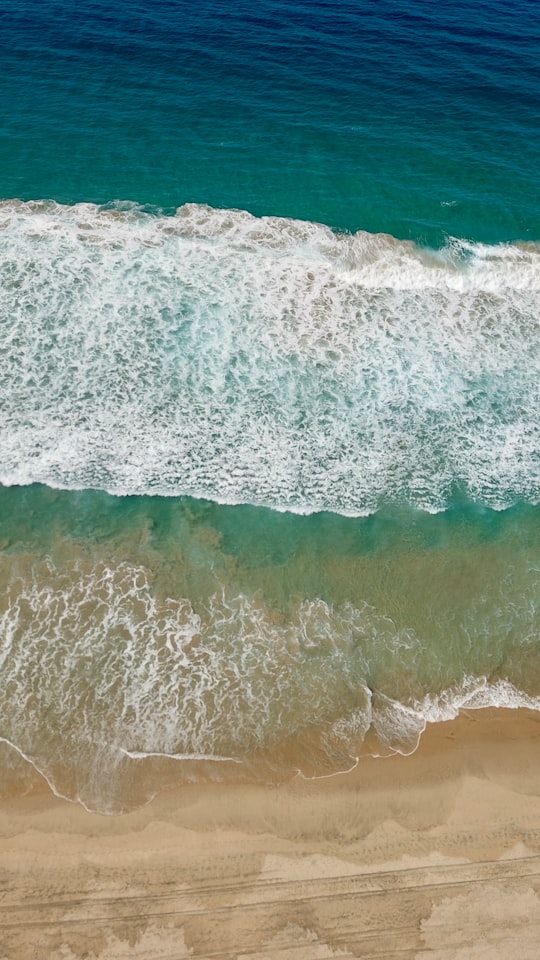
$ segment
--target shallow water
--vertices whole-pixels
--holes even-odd
[[[63,795],[80,798],[88,807],[113,811],[145,799],[161,785],[195,777],[252,776],[323,775],[353,766],[370,726],[384,747],[406,753],[414,749],[426,722],[454,715],[461,705],[540,705],[540,673],[537,654],[540,512],[526,505],[499,513],[463,503],[435,516],[404,508],[388,508],[369,518],[345,518],[330,514],[297,517],[247,506],[230,507],[179,498],[133,497],[118,499],[99,492],[69,493],[37,487],[3,489],[0,557],[3,690],[0,721],[10,771],[4,789],[17,790],[28,775],[12,755],[16,746]]]

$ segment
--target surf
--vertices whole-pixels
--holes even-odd
[[[238,778],[256,780],[330,776],[350,769],[365,753],[413,753],[427,724],[443,721],[463,710],[492,706],[540,708],[540,677],[537,652],[540,509],[525,506],[497,513],[466,505],[435,515],[393,508],[368,518],[347,519],[336,514],[293,516],[247,506],[230,507],[173,498],[115,498],[99,492],[58,492],[42,487],[0,488],[0,780],[3,793],[21,794],[39,775],[58,794],[102,812],[119,812],[140,804],[171,783]]]
[[[53,202],[4,201],[0,206],[0,320],[2,363],[0,406],[3,424],[0,481],[5,485],[38,482],[65,489],[99,488],[115,494],[188,495],[230,504],[247,503],[303,513],[328,510],[348,515],[372,514],[384,503],[396,502],[431,511],[443,510],[456,494],[495,508],[539,500],[540,342],[537,305],[540,286],[540,248],[533,243],[489,246],[450,239],[444,248],[431,251],[384,234],[339,234],[320,224],[187,204],[170,217],[129,203],[61,205]]]

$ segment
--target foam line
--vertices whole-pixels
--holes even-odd
[[[132,759],[147,759],[152,757],[170,759],[180,761],[202,761],[242,763],[242,760],[236,757],[197,753],[172,753],[149,751],[131,751],[120,747],[118,751]]]

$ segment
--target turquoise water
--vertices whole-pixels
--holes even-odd
[[[5,793],[22,792],[43,776],[55,792],[107,813],[132,808],[168,784],[201,778],[314,776],[349,769],[366,749],[411,753],[426,724],[484,704],[540,708],[539,609],[540,467],[540,214],[537,106],[540,89],[540,18],[536,4],[414,2],[199,4],[177,2],[69,3],[22,1],[0,5],[4,41],[0,99],[4,135],[0,145],[0,784]]]
[[[3,137],[0,145],[1,195],[29,199],[53,198],[64,203],[126,199],[171,209],[187,201],[323,222],[338,229],[382,231],[438,246],[447,234],[489,242],[538,239],[539,215],[537,118],[540,15],[535,0],[436,2],[429,0],[388,0],[333,3],[269,0],[250,3],[203,0],[195,6],[183,0],[80,2],[75,10],[69,0],[5,0],[1,3],[3,48],[1,91]]]

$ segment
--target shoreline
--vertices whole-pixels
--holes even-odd
[[[239,957],[319,960],[326,957],[429,957],[433,960],[509,957],[512,944],[519,943],[519,959],[538,957],[540,934],[540,714],[526,709],[487,709],[462,712],[457,719],[428,726],[414,755],[361,758],[353,772],[315,780],[296,778],[285,784],[210,783],[189,785],[165,791],[143,808],[113,817],[87,813],[80,805],[57,799],[45,788],[0,803],[0,960],[165,958]]]

